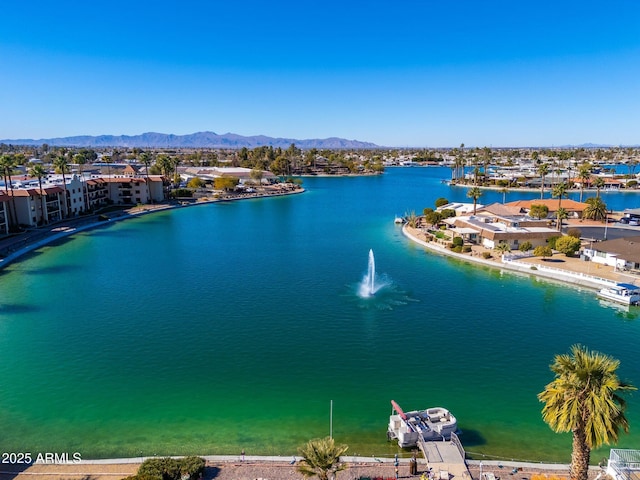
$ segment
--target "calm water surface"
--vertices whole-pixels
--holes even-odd
[[[591,291],[580,290],[438,256],[410,243],[393,223],[393,216],[432,205],[438,196],[465,202],[465,190],[441,184],[450,169],[390,169],[384,176],[372,178],[305,178],[306,194],[193,207],[150,215],[79,234],[60,244],[46,248],[1,272],[0,327],[0,436],[4,451],[81,452],[84,458],[195,453],[291,454],[308,439],[329,434],[329,404],[333,400],[333,434],[355,454],[393,455],[398,448],[385,440],[391,398],[407,409],[446,406],[458,417],[464,445],[471,452],[516,459],[569,461],[570,437],[552,433],[542,421],[536,395],[553,378],[548,368],[555,353],[564,353],[576,341],[621,359],[621,377],[640,386],[640,358],[636,355],[640,326],[637,316],[601,307]],[[386,285],[373,298],[358,297],[358,286],[366,272],[369,248],[375,252],[378,280]],[[628,399],[632,434],[622,437],[621,447],[637,445],[640,438],[640,403],[635,395]],[[640,206],[634,195],[611,194],[604,200],[615,209]],[[487,193],[481,202],[502,201],[502,193]],[[537,195],[509,193],[506,201]]]

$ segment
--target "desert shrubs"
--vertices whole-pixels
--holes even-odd
[[[189,456],[179,459],[169,457],[163,458],[153,458],[145,460],[139,468],[136,475],[128,477],[124,480],[174,480],[197,479],[204,473],[205,465],[205,461],[202,457]]]

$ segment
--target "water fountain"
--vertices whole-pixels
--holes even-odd
[[[368,266],[366,275],[363,278],[359,286],[358,292],[360,297],[369,297],[374,295],[376,291],[376,283],[375,260],[372,248],[370,249],[368,259]]]
[[[375,260],[372,248],[369,252],[368,262],[367,281],[368,291],[369,295],[373,295],[375,292]]]

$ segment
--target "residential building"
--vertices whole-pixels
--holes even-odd
[[[640,271],[640,236],[630,236],[626,237],[594,243],[587,248],[583,248],[583,256],[587,259],[595,263],[612,266],[617,270],[621,270]]]
[[[467,242],[481,245],[487,248],[493,249],[500,243],[507,243],[511,249],[518,249],[523,242],[530,242],[533,247],[546,244],[549,238],[560,235],[557,231],[549,227],[546,219],[539,220],[528,216],[520,212],[519,208],[512,208],[499,204],[490,204],[477,211],[476,215],[453,217],[444,221],[451,226],[452,232],[464,238]]]

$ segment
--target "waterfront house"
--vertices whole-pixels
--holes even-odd
[[[499,204],[490,204],[481,209],[474,215],[462,216],[444,220],[451,226],[450,230],[454,235],[463,237],[465,241],[483,246],[490,249],[494,248],[500,243],[507,243],[511,249],[518,249],[523,242],[530,242],[533,247],[546,244],[550,237],[558,236],[558,232],[548,226],[548,221],[544,219],[535,219],[523,213],[518,209]]]
[[[629,236],[621,238],[594,243],[587,248],[583,248],[583,255],[586,259],[596,263],[614,267],[615,270],[640,272],[640,236]]]
[[[561,201],[557,198],[546,198],[544,199],[522,200],[506,203],[505,206],[510,207],[517,207],[528,213],[531,209],[531,205],[542,205],[548,207],[548,218],[552,219],[556,217],[557,211],[560,207],[566,210],[569,218],[582,218],[583,213],[588,204],[579,202],[565,198]]]

